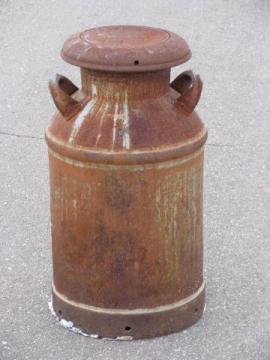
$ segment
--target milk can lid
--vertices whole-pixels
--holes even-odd
[[[191,58],[191,52],[185,40],[176,34],[166,30],[156,28],[141,26],[105,26],[96,28],[89,29],[71,36],[65,41],[61,54],[64,60],[72,64],[82,67],[97,70],[123,72],[139,72],[166,69],[180,64]]]

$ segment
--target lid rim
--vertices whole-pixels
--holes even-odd
[[[170,68],[181,65],[189,60],[192,56],[190,49],[187,54],[180,59],[176,59],[168,62],[153,64],[147,64],[137,65],[133,64],[127,65],[111,65],[103,64],[91,63],[84,61],[79,61],[72,58],[64,54],[64,49],[61,49],[61,55],[62,59],[68,63],[83,68],[96,71],[100,71],[123,72],[141,72],[161,70]]]
[[[65,61],[74,65],[88,69],[117,72],[139,72],[159,70],[170,68],[181,64],[187,61],[191,58],[191,52],[185,40],[177,34],[163,29],[143,26],[113,25],[88,29],[82,32],[71,35],[65,42],[61,52],[61,56]],[[169,35],[164,40],[163,33]],[[85,37],[81,34],[86,34],[88,38],[85,42]]]

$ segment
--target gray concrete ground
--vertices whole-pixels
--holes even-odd
[[[221,0],[213,1],[177,0],[157,1],[91,0],[39,0],[17,1],[0,0],[0,72],[1,84],[0,117],[0,181],[1,185],[0,220],[1,232],[0,265],[1,281],[0,304],[0,360],[7,360],[65,360],[108,359],[155,360],[173,359],[204,360],[270,360],[270,255],[269,228],[270,172],[269,168],[270,78],[270,2],[266,0]],[[187,39],[193,51],[193,60],[184,69],[191,67],[201,74],[204,81],[204,92],[198,108],[210,131],[206,153],[205,188],[205,274],[207,281],[207,309],[201,321],[184,332],[153,340],[132,342],[118,342],[89,339],[69,332],[56,324],[47,307],[50,294],[51,268],[48,181],[46,145],[42,139],[44,130],[54,110],[47,88],[47,80],[58,72],[67,75],[75,82],[79,82],[79,70],[63,62],[59,56],[59,49],[68,34],[93,26],[118,23],[127,24],[142,24],[167,28],[180,34]],[[182,69],[173,70],[174,75]]]

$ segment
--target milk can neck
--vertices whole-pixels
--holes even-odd
[[[140,101],[159,97],[165,94],[169,90],[170,74],[170,69],[137,73],[128,72],[124,73],[96,71],[81,68],[82,91],[91,97],[94,96],[104,98],[115,98],[121,96],[126,96],[131,100],[140,100]]]

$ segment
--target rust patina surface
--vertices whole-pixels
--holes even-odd
[[[60,318],[73,322],[74,326],[89,334],[96,334],[100,337],[123,338],[134,339],[161,335],[180,330],[194,323],[202,315],[204,303],[202,216],[203,172],[203,148],[207,135],[207,130],[194,110],[202,90],[202,81],[190,71],[183,73],[170,84],[170,67],[190,59],[190,51],[184,40],[177,35],[163,30],[144,27],[113,26],[88,30],[70,37],[65,43],[62,53],[64,60],[81,67],[82,85],[79,89],[63,76],[57,76],[56,80],[50,82],[50,90],[58,110],[46,132],[46,139],[49,147],[53,260],[53,308]]]

